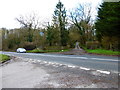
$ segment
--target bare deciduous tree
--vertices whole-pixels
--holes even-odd
[[[23,27],[32,29],[36,29],[39,28],[40,25],[39,18],[35,13],[31,13],[33,14],[23,16],[22,14],[20,17],[16,18],[16,19],[22,26]]]
[[[75,8],[75,10],[70,12],[71,21],[76,25],[77,24],[82,21],[84,21],[88,24],[90,22],[91,18],[91,4],[79,4],[79,7]]]
[[[78,7],[71,11],[70,12],[70,19],[73,24],[78,28],[81,36],[81,38],[83,42],[84,45],[87,39],[87,37],[86,37],[88,32],[90,31],[90,28],[89,28],[91,24],[91,20],[92,22],[91,18],[92,12],[91,13],[92,7],[91,9],[91,4],[86,3],[88,4],[79,4],[79,6]]]

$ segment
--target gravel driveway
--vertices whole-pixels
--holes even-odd
[[[1,86],[0,87],[3,88],[118,88],[118,75],[116,74],[108,74],[110,75],[100,73],[95,71],[83,70],[77,67],[72,67],[64,65],[51,63],[49,62],[45,62],[41,61],[18,57],[12,57],[12,59],[8,62],[4,63],[1,67],[0,65],[0,73],[3,73],[1,74],[0,75],[0,80],[2,80],[0,83]]]

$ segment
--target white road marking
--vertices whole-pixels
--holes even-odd
[[[91,70],[89,68],[81,67],[79,68],[85,70]]]
[[[57,67],[58,67],[60,66],[54,65],[52,66]]]
[[[75,68],[77,66],[67,65],[68,67]]]
[[[44,63],[48,63],[49,62],[43,61]]]
[[[77,66],[64,64],[54,63],[56,62],[51,62],[43,61],[44,65],[45,64],[51,65],[50,64],[54,66],[54,67],[58,67],[64,65],[68,66],[66,67],[75,68],[79,66]],[[95,71],[97,72],[106,74],[110,74],[110,72],[109,71],[97,70]],[[80,69],[88,71],[88,70],[92,70],[90,68],[82,67],[80,67]],[[32,61],[36,61],[35,60],[32,60]],[[40,60],[36,60],[37,61],[38,61]],[[119,73],[119,75],[120,75],[120,74]]]
[[[31,53],[27,54],[29,53],[24,53],[24,56],[25,54],[28,55],[33,55],[44,56],[53,57],[57,57],[70,58],[74,58],[87,59],[98,60],[111,61],[118,62],[120,60],[112,59],[108,59],[98,58],[94,58],[80,57],[76,57],[68,56],[64,56],[52,55],[38,54],[33,54]],[[98,72],[106,74],[110,74],[110,72],[108,71],[96,70]],[[54,65],[56,63],[50,62],[46,62],[46,61],[43,63],[50,64]],[[89,70],[91,70],[89,68],[81,67],[80,68],[80,69]],[[69,67],[75,68],[77,66],[66,65]],[[63,64],[57,64],[60,66],[65,65]],[[14,53],[17,54],[21,54],[22,56],[23,53]],[[41,61],[40,61],[41,63],[43,62]],[[16,55],[11,55],[14,56]],[[30,60],[32,60],[31,58]],[[12,54],[13,54],[13,53],[12,52]],[[37,60],[37,59],[36,58],[36,60]],[[34,61],[33,60],[33,62],[34,62]],[[120,74],[119,73],[119,75],[120,75]]]
[[[45,64],[52,65],[55,67],[60,67],[58,66],[66,65],[67,67],[74,68],[79,67],[79,66],[70,65],[57,63],[55,62],[53,62],[41,61],[42,62]],[[106,74],[110,74],[110,72],[109,71],[97,70],[95,71],[97,72]],[[88,70],[92,70],[90,68],[82,67],[81,66],[80,69],[88,71]],[[38,61],[39,63],[39,60],[35,60]],[[33,61],[35,61],[34,59]],[[119,73],[119,75],[120,75],[120,74]]]
[[[98,72],[106,74],[110,74],[110,72],[108,71],[96,70]]]

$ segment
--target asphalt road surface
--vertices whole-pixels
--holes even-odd
[[[118,65],[120,62],[120,60],[119,62],[117,55],[116,57],[114,56],[107,56],[91,55],[86,54],[84,55],[65,55],[55,54],[41,53],[37,54],[39,53],[24,53],[8,52],[1,52],[4,54],[15,56],[26,58],[41,60],[51,62],[70,65],[76,66],[80,66],[83,67],[97,70],[101,70],[113,72],[118,73],[119,71],[120,65]]]

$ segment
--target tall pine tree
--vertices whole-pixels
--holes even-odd
[[[120,49],[120,44],[119,40],[120,36],[120,30],[119,32],[120,26],[120,2],[103,2],[98,11],[98,16],[97,21],[95,25],[96,25],[96,34],[98,38],[99,41],[103,43],[101,44],[105,47],[107,48],[105,49],[116,50],[120,50],[119,47]]]
[[[66,10],[64,6],[60,0],[59,0],[58,5],[57,3],[56,8],[54,12],[54,19],[56,17],[57,20],[56,20],[59,25],[58,24],[60,31],[61,45],[64,46],[68,45],[67,44],[68,38],[68,32],[66,28],[66,22],[67,24],[66,19]]]
[[[98,10],[98,18],[96,24],[96,33],[99,40],[102,40],[100,39],[104,36],[112,37],[115,36],[116,37],[120,37],[120,31],[119,33],[120,25],[120,2],[106,2],[102,3],[102,4]]]

